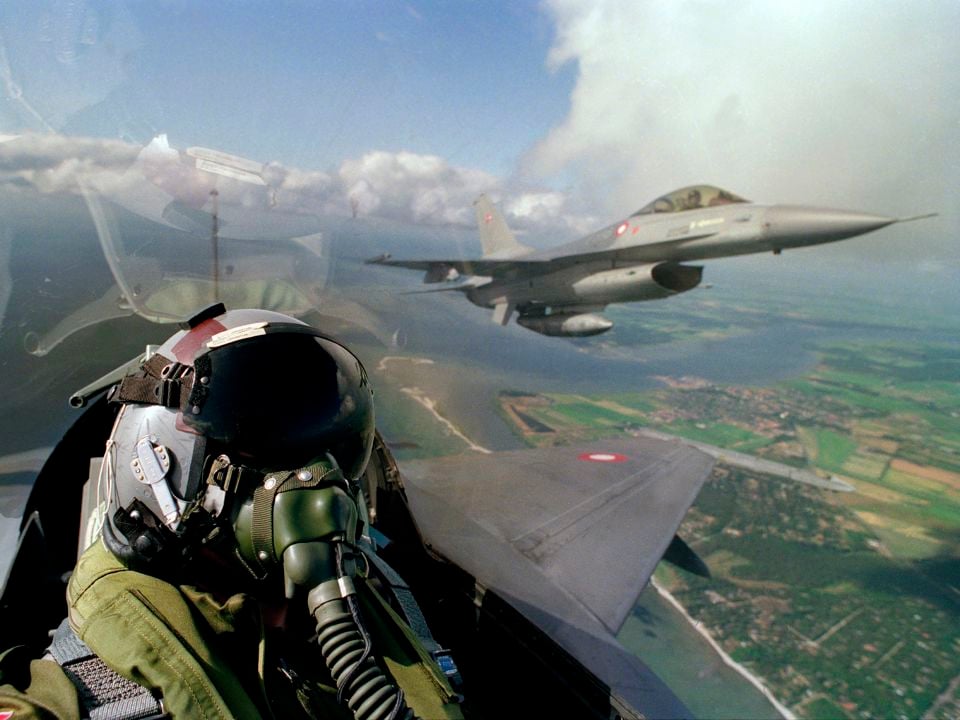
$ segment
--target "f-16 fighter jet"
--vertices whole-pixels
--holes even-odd
[[[474,305],[493,309],[493,321],[505,326],[515,312],[520,326],[549,336],[590,336],[610,330],[613,323],[598,313],[611,303],[660,299],[691,290],[701,282],[702,267],[687,262],[770,251],[778,255],[782,250],[832,242],[861,235],[897,223],[931,216],[895,218],[857,212],[806,206],[755,204],[716,186],[700,185],[680,189],[654,200],[630,216],[578,240],[551,249],[535,250],[518,243],[500,213],[485,195],[474,202],[484,256],[477,260],[403,260],[384,255],[367,262],[426,271],[424,283],[458,281],[438,289],[463,292]]]

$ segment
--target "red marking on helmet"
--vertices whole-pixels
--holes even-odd
[[[619,463],[627,461],[629,458],[623,454],[608,452],[599,452],[593,452],[583,453],[578,456],[579,460],[587,462],[612,463]]]
[[[491,213],[487,213],[484,218],[484,223],[488,223],[492,222],[493,217]]]
[[[11,710],[7,711],[0,711],[0,720],[8,720],[14,716],[14,711]]]
[[[638,233],[639,227],[633,227],[632,230],[632,234],[636,235]]]
[[[182,337],[172,349],[175,359],[179,362],[186,364],[192,364],[198,352],[214,335],[228,329],[214,318],[210,318],[188,332]]]
[[[198,436],[204,434],[192,427],[186,424],[183,417],[183,411],[177,413],[175,421],[175,428],[180,432]]]
[[[628,229],[629,225],[626,221],[617,227],[616,231],[616,235],[619,236],[623,234]]]

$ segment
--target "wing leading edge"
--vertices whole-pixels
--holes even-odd
[[[423,271],[429,274],[426,282],[435,282],[443,278],[450,269],[461,275],[489,276],[494,278],[527,277],[556,272],[574,266],[608,261],[620,263],[653,263],[663,261],[678,254],[680,260],[702,259],[702,253],[692,250],[684,256],[690,243],[716,236],[717,232],[703,232],[675,239],[618,247],[613,246],[598,250],[579,250],[575,247],[567,246],[539,252],[517,259],[406,260],[393,258],[387,254],[366,260],[366,264],[374,264]]]
[[[541,271],[547,269],[549,265],[548,261],[502,260],[397,260],[391,259],[389,254],[366,260],[366,264],[370,264],[390,266],[436,273],[440,270],[452,269],[463,275],[503,276],[523,270]]]
[[[620,646],[613,636],[621,627],[713,466],[713,458],[683,443],[641,438],[600,443],[587,448],[556,448],[407,462],[403,469],[407,495],[421,533],[433,549],[472,574],[481,584],[504,598],[632,705],[651,714],[670,714],[675,699],[652,672]]]

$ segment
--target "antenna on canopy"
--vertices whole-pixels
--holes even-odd
[[[213,204],[211,237],[212,253],[212,266],[213,298],[214,302],[219,301],[219,271],[218,248],[219,225],[218,212],[219,207],[218,198],[218,190],[214,188],[210,192]]]

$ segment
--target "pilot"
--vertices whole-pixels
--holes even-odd
[[[420,639],[390,606],[384,584],[376,580],[377,563],[363,543],[359,479],[367,465],[374,437],[373,393],[361,361],[341,343],[288,316],[257,310],[229,311],[216,306],[194,318],[110,392],[119,409],[98,477],[98,496],[106,500],[101,535],[81,555],[68,586],[69,621],[60,626],[49,652],[72,682],[65,685],[42,660],[32,663],[33,683],[0,687],[0,711],[49,708],[57,688],[76,686],[76,694],[59,700],[65,717],[92,716],[91,707],[100,709],[96,717],[171,716],[175,718],[462,718],[455,692]],[[85,663],[113,676],[111,688],[97,689],[103,682]],[[0,667],[0,683],[11,681]]]
[[[697,209],[702,207],[702,197],[699,189],[694,188],[689,191],[685,203],[685,209]]]

